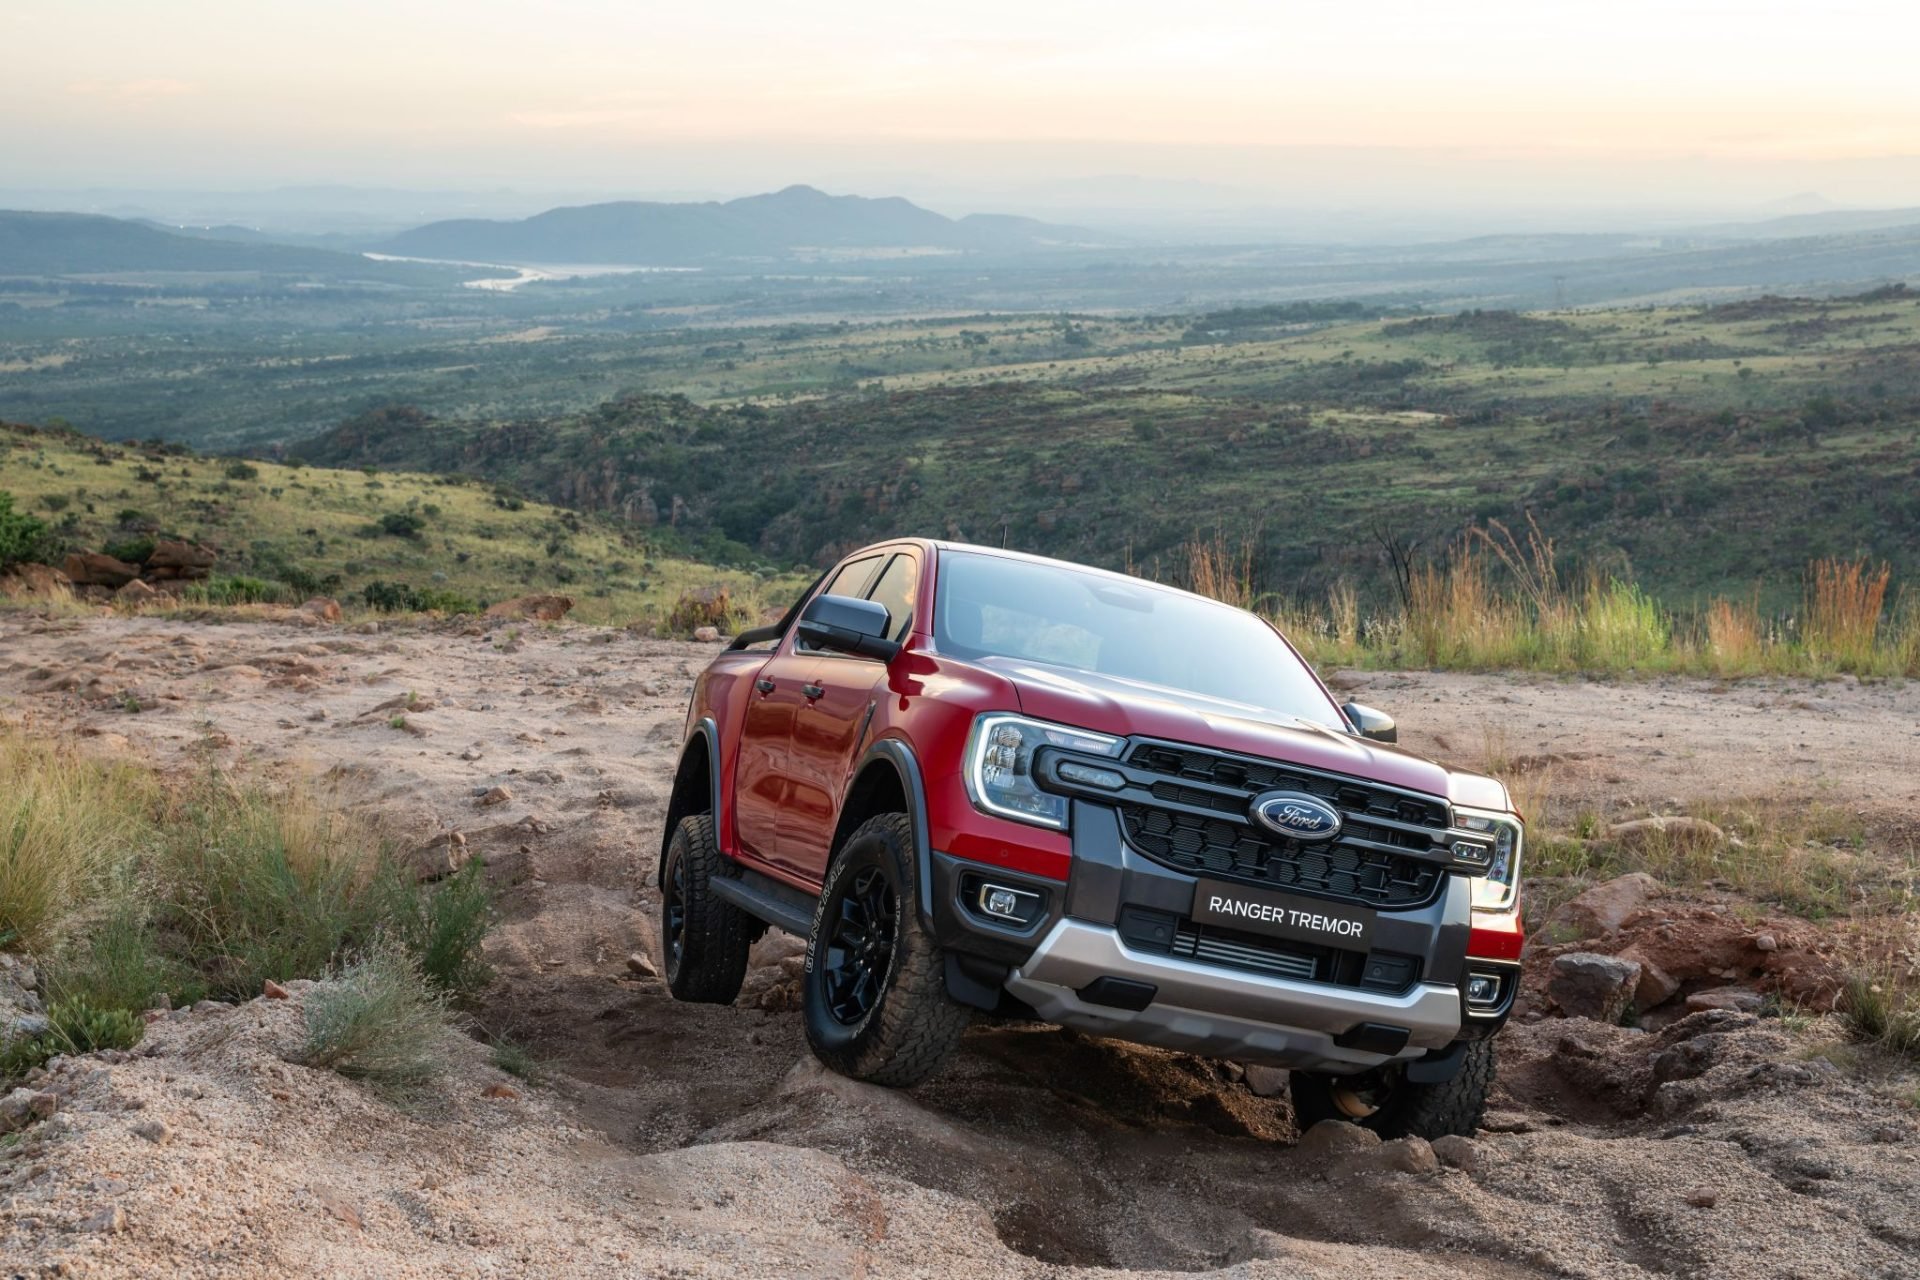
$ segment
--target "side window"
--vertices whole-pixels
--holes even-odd
[[[828,578],[820,593],[859,597],[883,557],[878,554],[848,562]],[[824,652],[796,637],[794,651],[800,653],[813,653]]]
[[[900,553],[893,557],[868,595],[869,599],[888,608],[892,629],[889,638],[897,642],[903,641],[911,628],[917,591],[917,563],[911,555]]]

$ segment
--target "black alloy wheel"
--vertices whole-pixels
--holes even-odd
[[[899,897],[883,869],[869,865],[851,877],[832,909],[834,914],[823,959],[827,1010],[838,1023],[849,1026],[858,1024],[875,1006],[891,971],[898,927]]]

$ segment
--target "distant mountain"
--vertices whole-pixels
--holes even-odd
[[[1089,241],[1090,232],[1008,215],[972,215],[954,220],[896,197],[835,196],[798,184],[777,192],[720,202],[672,203],[627,201],[559,208],[515,222],[468,219],[435,222],[403,233],[375,247],[383,252],[414,257],[537,264],[583,264],[687,265],[715,259],[794,256],[811,250],[832,251],[932,249],[1011,253]]]
[[[68,275],[136,271],[221,272],[249,271],[288,274],[355,275],[366,278],[395,274],[390,268],[351,254],[283,245],[176,233],[143,223],[90,214],[0,211],[0,275]]]

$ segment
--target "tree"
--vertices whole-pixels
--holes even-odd
[[[13,512],[13,495],[0,490],[0,570],[8,569],[19,563],[47,563],[56,552],[54,540],[46,523],[30,516]]]

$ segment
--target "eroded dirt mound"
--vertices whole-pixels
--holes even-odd
[[[98,1274],[1015,1276],[1225,1270],[1245,1277],[1772,1276],[1907,1277],[1920,1271],[1920,1143],[1910,1099],[1916,1083],[1840,1072],[1816,1051],[1833,1030],[1728,1009],[1688,1014],[1685,999],[1719,982],[1787,987],[1821,958],[1813,935],[1713,903],[1661,899],[1577,941],[1543,948],[1535,965],[1574,944],[1610,957],[1680,938],[1721,940],[1643,1031],[1554,1016],[1509,1028],[1489,1129],[1473,1141],[1381,1144],[1352,1129],[1298,1136],[1284,1092],[1231,1066],[1025,1024],[977,1025],[946,1072],[909,1093],[871,1089],[822,1072],[807,1055],[791,1008],[797,943],[763,939],[743,999],[730,1008],[679,1005],[628,956],[654,953],[651,867],[688,685],[712,650],[584,629],[465,627],[365,634],[280,626],[213,627],[155,618],[44,622],[0,614],[0,712],[169,765],[244,764],[332,777],[344,798],[378,812],[428,859],[484,858],[501,893],[501,924],[488,950],[501,978],[478,1018],[549,1060],[552,1083],[531,1090],[492,1071],[479,1044],[456,1042],[444,1096],[411,1114],[287,1058],[299,1040],[299,997],[158,1022],[135,1057],[67,1063],[36,1088],[60,1094],[61,1111],[0,1162],[0,1251],[15,1269],[91,1266]],[[1678,794],[1708,766],[1666,771],[1735,739],[1698,710],[1722,696],[1677,683],[1518,690],[1495,678],[1415,677],[1382,697],[1418,735],[1469,737],[1513,698],[1552,727],[1514,729],[1515,749],[1580,755],[1592,786],[1645,797]],[[1899,793],[1860,771],[1856,796],[1823,753],[1829,717],[1881,753],[1908,741],[1920,694],[1821,687],[1741,724],[1745,787],[1821,785],[1843,803]],[[1756,753],[1749,731],[1822,744],[1821,783],[1790,752]]]

